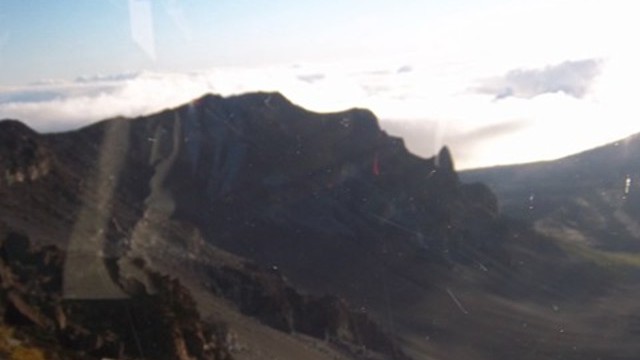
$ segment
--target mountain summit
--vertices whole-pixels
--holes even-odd
[[[16,121],[1,122],[0,145],[0,221],[2,293],[0,299],[7,327],[20,327],[24,342],[68,357],[174,359],[301,359],[407,359],[450,358],[475,360],[494,359],[584,358],[585,354],[606,356],[611,348],[580,334],[578,327],[566,330],[577,342],[549,341],[545,334],[557,330],[551,322],[559,307],[571,309],[565,320],[571,324],[608,319],[611,315],[583,304],[605,295],[614,286],[609,273],[591,268],[589,262],[565,251],[524,224],[501,217],[495,195],[485,185],[461,183],[448,147],[426,160],[408,152],[402,140],[384,133],[372,112],[359,108],[335,113],[313,113],[295,105],[278,93],[254,93],[228,97],[207,95],[182,106],[145,117],[107,120],[67,133],[37,134]],[[621,336],[618,353],[634,352],[638,347]],[[591,282],[581,281],[587,273]]]

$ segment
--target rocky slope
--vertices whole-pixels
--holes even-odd
[[[28,238],[9,231],[0,244],[0,272],[1,280],[0,303],[4,312],[3,324],[18,328],[17,338],[41,349],[52,358],[66,359],[109,358],[129,359],[138,358],[161,359],[230,359],[226,328],[220,324],[205,323],[201,320],[195,305],[188,292],[177,280],[155,273],[147,273],[155,291],[154,295],[141,291],[125,299],[64,300],[62,291],[64,252],[53,246],[34,248]],[[16,356],[11,352],[3,355]]]
[[[68,133],[38,134],[15,121],[0,121],[0,219],[2,244],[11,247],[19,237],[23,256],[11,255],[4,259],[2,302],[6,325],[18,329],[24,342],[76,355],[142,358],[177,358],[300,359],[358,358],[421,359],[582,359],[586,354],[627,360],[640,349],[628,337],[630,324],[615,321],[638,310],[620,300],[632,293],[633,283],[614,281],[612,274],[593,267],[589,260],[567,252],[526,225],[501,217],[496,198],[485,185],[461,183],[447,148],[429,160],[409,154],[400,139],[386,135],[371,112],[359,109],[329,114],[309,113],[276,93],[256,93],[224,98],[210,94],[183,106],[146,117],[108,120]],[[31,279],[14,280],[26,255]],[[603,310],[595,302],[618,304],[619,314]],[[57,259],[49,268],[39,265],[41,256]],[[593,329],[601,329],[608,337],[600,339]],[[53,272],[57,280],[43,287]],[[69,327],[81,335],[66,336]]]
[[[500,199],[502,211],[511,216],[532,221],[540,231],[561,240],[567,240],[579,245],[611,252],[628,252],[637,253],[640,249],[640,184],[638,180],[640,176],[640,137],[637,135],[591,150],[555,161],[475,170],[462,173],[463,178],[473,181],[481,181],[487,183],[496,193]]]

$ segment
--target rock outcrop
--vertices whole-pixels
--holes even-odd
[[[202,322],[190,294],[177,280],[154,273],[149,274],[156,290],[155,294],[137,293],[127,299],[117,300],[65,300],[62,296],[62,267],[64,263],[64,252],[53,246],[34,248],[27,237],[10,232],[0,234],[0,310],[3,315],[3,324],[20,330],[21,341],[27,341],[59,358],[72,358],[83,359],[96,358],[141,359],[231,359],[226,342],[226,328],[224,324]]]
[[[41,136],[20,122],[13,120],[2,120],[0,124],[0,163],[0,189],[9,187],[16,183],[33,182],[48,175],[53,165],[53,157],[51,153],[43,143]]]

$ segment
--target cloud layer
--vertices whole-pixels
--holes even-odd
[[[148,72],[85,76],[70,81],[48,80],[24,86],[0,88],[0,118],[19,119],[37,130],[45,132],[70,130],[100,120],[117,116],[134,117],[181,105],[207,93],[229,95],[253,91],[279,91],[295,103],[314,111],[338,111],[353,107],[369,108],[380,118],[383,128],[392,134],[403,137],[409,149],[422,156],[432,156],[442,145],[450,145],[459,169],[554,158],[614,140],[640,130],[640,125],[626,120],[640,114],[633,99],[621,97],[617,84],[627,79],[625,67],[616,67],[598,60],[572,60],[527,70],[511,70],[501,77],[487,77],[488,70],[476,69],[465,64],[402,58],[376,61],[286,65],[250,68],[219,68],[201,71],[164,73]],[[479,79],[481,86],[470,92]]]
[[[342,64],[289,65],[249,68],[224,68],[187,72],[140,72],[116,74],[82,76],[70,81],[49,79],[22,86],[0,87],[0,118],[13,118],[21,120],[37,130],[45,132],[68,130],[107,118],[119,116],[131,117],[148,114],[183,104],[206,93],[229,95],[253,91],[279,91],[296,103],[316,111],[336,111],[354,107],[371,107],[374,103],[384,104],[384,98],[395,99],[409,96],[408,85],[417,79],[407,78],[407,71],[396,72],[396,64],[372,64],[373,70],[363,70],[361,64]],[[387,104],[377,108],[379,115],[408,117],[421,116],[420,114],[401,114],[394,110],[401,104]]]
[[[578,61],[567,61],[560,64],[547,66],[541,69],[517,69],[509,71],[503,76],[482,80],[474,90],[479,93],[484,94],[494,95],[497,100],[509,97],[515,97],[529,99],[542,94],[562,92],[580,99],[587,94],[596,77],[601,71],[602,61],[598,59],[586,59]]]
[[[45,132],[69,130],[103,119],[118,116],[135,116],[150,113],[186,102],[209,90],[201,82],[193,81],[190,75],[178,74],[164,74],[141,73],[109,76],[82,77],[70,82],[53,81],[6,89],[0,89],[0,118],[13,118],[21,120],[37,130]]]

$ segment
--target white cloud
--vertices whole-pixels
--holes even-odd
[[[481,80],[479,85],[472,90],[480,93],[494,95],[497,100],[509,97],[532,98],[541,94],[562,92],[577,98],[583,98],[588,92],[593,82],[600,71],[602,61],[597,59],[587,59],[576,61],[567,61],[560,64],[547,66],[541,69],[518,69],[512,70],[502,76]]]
[[[142,73],[135,75],[82,78],[72,82],[57,82],[4,89],[0,89],[0,117],[20,119],[39,131],[58,131],[72,129],[102,119],[118,116],[135,116],[150,113],[186,102],[209,90],[205,83],[194,81],[193,76],[188,74],[163,74]]]
[[[422,154],[435,154],[442,146],[447,145],[452,151],[456,168],[468,168],[482,162],[482,157],[487,155],[483,150],[488,144],[499,143],[505,138],[526,130],[531,125],[526,120],[516,119],[507,121],[484,125],[477,128],[470,128],[458,127],[453,123],[431,120],[387,121],[382,121],[382,127],[391,135],[403,138],[406,146],[415,153]],[[494,155],[493,159],[499,158]]]
[[[615,95],[623,71],[616,62],[608,62],[601,66],[602,75],[588,85],[594,87],[588,97],[578,98],[562,92],[541,94],[529,99],[525,96],[506,98],[496,103],[493,92],[487,95],[467,92],[475,79],[485,77],[469,70],[466,64],[428,64],[403,58],[374,61],[287,65],[255,68],[224,68],[184,73],[157,73],[149,72],[80,77],[73,81],[53,81],[12,88],[0,88],[0,118],[18,118],[40,131],[59,131],[75,128],[102,119],[118,116],[138,116],[177,106],[209,92],[228,95],[252,91],[279,91],[294,102],[314,111],[336,111],[354,107],[365,107],[373,110],[390,133],[404,137],[410,150],[429,157],[445,144],[451,146],[459,168],[464,168],[554,158],[622,137],[640,129],[640,125],[627,120],[640,114],[633,103]],[[545,74],[535,81],[549,82],[554,86],[555,76],[548,80]],[[550,72],[566,70],[562,67],[549,66]],[[397,69],[411,67],[410,73]]]
[[[298,75],[298,79],[309,83],[313,83],[317,81],[323,80],[325,77],[325,75],[320,73],[315,73],[313,74],[308,74]]]

